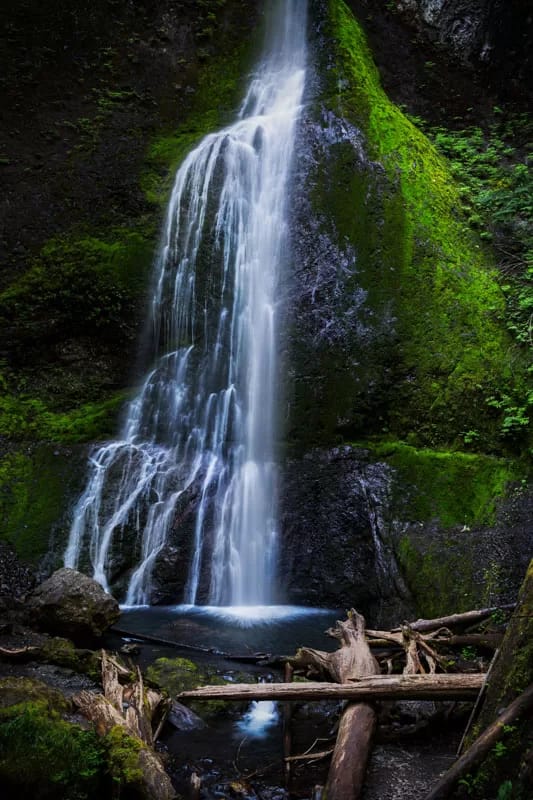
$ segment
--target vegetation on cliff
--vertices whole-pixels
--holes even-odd
[[[417,446],[469,448],[484,452],[506,452],[524,449],[524,426],[519,414],[512,418],[510,408],[523,405],[527,397],[525,364],[520,350],[514,347],[504,325],[505,301],[489,250],[470,229],[467,218],[461,213],[460,192],[446,163],[429,141],[386,96],[360,26],[342,0],[330,0],[327,29],[331,50],[322,58],[327,84],[321,103],[363,131],[363,146],[372,163],[359,168],[345,146],[333,148],[327,176],[321,173],[315,192],[315,205],[342,242],[349,241],[355,249],[356,266],[354,279],[366,292],[365,304],[376,315],[388,315],[394,335],[368,366],[363,353],[359,355],[362,371],[383,370],[389,376],[376,405],[363,402],[346,361],[343,376],[350,391],[331,396],[337,418],[351,420],[336,427],[356,434],[358,428],[377,434],[388,434]],[[507,415],[497,400],[509,397]]]

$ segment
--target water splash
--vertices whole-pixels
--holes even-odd
[[[250,705],[248,710],[241,720],[237,721],[237,727],[240,732],[251,738],[262,738],[266,736],[270,728],[277,724],[279,720],[278,704],[274,701],[268,700],[263,701],[253,701]],[[272,682],[272,676],[258,678],[260,683]]]
[[[244,716],[237,724],[239,731],[248,737],[257,738],[262,738],[267,735],[269,729],[278,723],[279,719],[279,713],[276,701],[253,701],[249,709]]]
[[[202,572],[208,564],[210,577],[209,603],[235,605],[266,603],[272,601],[278,532],[274,443],[277,429],[278,361],[278,284],[288,248],[287,197],[295,128],[303,97],[306,57],[306,0],[281,0],[273,4],[264,56],[252,77],[235,124],[204,138],[185,159],[176,176],[155,271],[155,287],[151,305],[152,335],[163,351],[129,408],[120,438],[97,449],[91,457],[87,485],[76,506],[64,564],[74,567],[88,560],[94,576],[108,591],[112,584],[113,550],[120,549],[122,536],[134,534],[138,559],[127,589],[126,605],[149,603],[153,568],[175,522],[177,504],[193,489],[198,497],[192,559],[183,600],[196,604]]]

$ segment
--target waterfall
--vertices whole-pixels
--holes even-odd
[[[176,174],[155,269],[154,291],[151,306],[151,329],[160,354],[135,398],[130,402],[119,438],[98,448],[91,456],[86,487],[76,505],[64,563],[69,566],[90,562],[94,577],[109,591],[111,556],[126,531],[134,530],[140,555],[130,579],[125,602],[132,605],[149,603],[153,568],[175,522],[177,503],[194,487],[197,498],[193,553],[183,600],[195,605],[202,571],[208,565],[210,577],[209,602],[214,605],[247,605],[272,602],[278,532],[274,442],[277,436],[279,283],[288,250],[287,196],[296,125],[302,103],[306,61],[306,0],[281,0],[269,5],[270,16],[264,52],[252,76],[235,123],[206,137],[187,156]]]

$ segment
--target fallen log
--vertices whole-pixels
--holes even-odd
[[[26,647],[12,649],[8,648],[0,647],[0,658],[2,659],[22,662],[23,661],[33,660],[37,655],[41,653],[41,648],[34,646],[24,646]]]
[[[484,679],[484,672],[463,674],[387,675],[379,675],[354,680],[344,684],[325,682],[234,684],[220,686],[210,685],[187,691],[178,695],[179,700],[195,699],[202,700],[250,701],[254,700],[309,701],[328,699],[337,700],[448,700],[475,699]]]
[[[480,622],[486,619],[496,612],[503,611],[512,611],[516,607],[516,603],[474,610],[429,620],[423,619],[419,619],[413,622],[409,623],[409,627],[413,630],[420,632],[429,632],[444,627],[448,628],[458,626],[470,626]],[[393,630],[398,632],[402,628],[397,628]]]
[[[141,672],[137,670],[137,679],[133,684],[122,685],[119,681],[119,674],[125,677],[123,668],[101,651],[103,695],[90,691],[83,690],[74,695],[72,700],[86,718],[94,723],[97,733],[102,736],[106,735],[116,726],[120,727],[139,744],[138,761],[142,776],[141,781],[144,795],[152,800],[170,800],[176,796],[170,780],[159,758],[152,748],[154,740],[153,727],[155,711],[161,709],[165,715],[168,709],[167,704],[158,693],[144,687]],[[160,729],[161,717],[156,723],[156,731]]]
[[[467,751],[458,759],[433,788],[424,800],[447,800],[457,783],[484,759],[488,753],[504,733],[504,726],[510,725],[533,708],[533,685],[530,685],[520,696],[513,701],[483,733],[478,737]]]
[[[162,645],[173,649],[184,650],[206,654],[216,655],[226,660],[242,663],[259,664],[278,666],[288,660],[288,656],[279,655],[275,655],[268,653],[254,653],[232,654],[213,648],[204,647],[199,645],[193,645],[167,639],[147,634],[129,631],[118,627],[112,626],[109,630],[113,633],[126,638],[136,641]]]

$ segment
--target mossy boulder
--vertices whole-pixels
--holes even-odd
[[[4,709],[24,703],[39,703],[48,709],[63,712],[67,711],[70,705],[62,693],[39,680],[27,677],[17,677],[11,676],[0,679],[0,708]]]
[[[74,644],[69,640],[61,637],[53,637],[43,642],[40,649],[39,659],[44,662],[56,665],[65,668],[70,669],[78,673],[87,675],[94,679],[98,679],[101,673],[100,660],[96,652],[88,649],[84,649],[76,648]]]
[[[97,582],[85,575],[69,568],[62,568],[56,572],[36,589],[28,602],[37,625],[48,632],[64,634],[76,641],[98,638],[120,617],[120,611],[118,603],[111,595],[107,594]]]
[[[201,685],[209,684],[222,685],[228,683],[210,669],[203,668],[188,659],[182,658],[168,658],[164,657],[156,660],[148,669],[146,673],[146,678],[174,698],[182,692],[191,690]],[[212,700],[208,701],[191,701],[187,703],[195,712],[201,716],[215,715],[224,711],[228,711],[228,704],[223,701]]]

